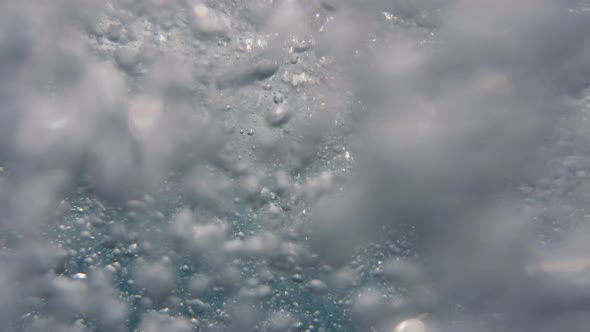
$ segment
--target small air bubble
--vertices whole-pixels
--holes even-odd
[[[291,114],[286,106],[287,105],[280,105],[268,112],[266,118],[267,125],[271,127],[277,127],[285,124],[291,119]]]
[[[291,280],[294,282],[298,283],[302,283],[304,280],[302,276],[303,275],[298,274],[294,274],[293,276],[292,274]]]
[[[283,93],[277,92],[273,94],[273,100],[275,104],[278,104],[283,103],[284,99]]]
[[[72,276],[72,279],[79,280],[83,280],[87,279],[87,275],[84,273],[77,273]]]

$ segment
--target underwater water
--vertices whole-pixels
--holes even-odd
[[[590,324],[589,257],[590,137],[590,3],[584,0],[135,0],[0,0],[0,331],[314,331],[453,332],[588,331]]]

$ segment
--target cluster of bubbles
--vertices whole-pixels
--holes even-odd
[[[590,325],[587,248],[590,187],[589,126],[586,119],[590,103],[590,5],[583,1],[523,0],[341,0],[118,0],[0,1],[0,265],[0,320],[3,331],[314,331],[586,331]]]

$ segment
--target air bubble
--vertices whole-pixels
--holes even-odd
[[[126,47],[119,47],[114,53],[114,57],[116,62],[120,68],[132,74],[138,69],[139,64],[140,60],[139,51],[135,48],[124,46]]]
[[[87,275],[84,273],[77,273],[72,276],[72,279],[79,280],[83,280],[87,279]]]
[[[393,332],[425,332],[425,326],[423,322],[419,319],[409,319],[402,322],[396,326]]]
[[[284,99],[283,93],[277,92],[273,94],[273,100],[275,104],[279,104],[283,103]]]
[[[288,108],[284,105],[279,105],[268,112],[266,116],[266,121],[268,126],[272,127],[276,127],[281,126],[285,124],[289,121],[291,117],[291,113]]]
[[[302,283],[304,280],[302,275],[300,274],[294,274],[293,276],[292,274],[291,280],[294,282],[298,283]]]
[[[310,281],[306,284],[306,288],[310,291],[316,294],[323,294],[327,292],[328,288],[326,284],[321,280],[317,279],[316,279]]]

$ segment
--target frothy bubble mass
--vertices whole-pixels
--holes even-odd
[[[3,331],[400,331],[471,331],[588,331],[590,327],[588,277],[590,172],[588,111],[590,106],[590,9],[588,1],[524,0],[362,0],[323,1],[301,0],[208,0],[20,1],[0,0],[0,320]]]

